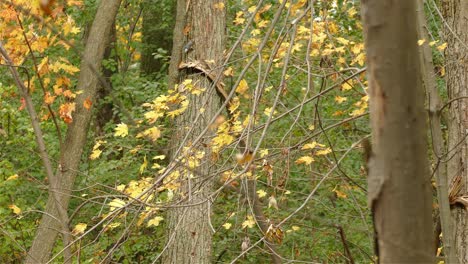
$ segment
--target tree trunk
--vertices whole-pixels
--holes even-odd
[[[424,39],[425,41],[420,49],[421,71],[421,76],[428,100],[431,137],[435,165],[434,169],[434,173],[437,184],[438,208],[441,227],[444,254],[446,263],[452,264],[457,263],[454,249],[453,238],[453,227],[450,210],[447,171],[446,163],[442,161],[445,150],[446,152],[441,122],[441,99],[437,88],[437,84],[432,57],[432,51],[429,44],[428,27],[426,21],[424,9],[424,0],[417,0],[418,24],[418,33],[419,39]],[[440,232],[436,232],[435,237],[437,242],[439,237]],[[435,246],[438,247],[438,242]]]
[[[66,210],[68,206],[70,195],[79,166],[83,149],[85,145],[87,133],[92,114],[92,109],[86,109],[83,105],[84,101],[88,99],[94,102],[99,84],[99,78],[97,74],[99,71],[112,26],[121,2],[120,0],[107,0],[101,2],[99,7],[88,38],[82,60],[79,79],[78,78],[77,90],[83,90],[83,93],[77,96],[76,101],[76,109],[73,115],[73,122],[69,125],[64,143],[61,152],[60,166],[56,175],[58,195],[60,199],[61,207]],[[56,240],[58,230],[61,230],[61,223],[56,219],[60,219],[57,204],[51,194],[54,191],[51,185],[45,212],[42,218],[25,263],[45,263],[48,261]]]
[[[200,72],[188,69],[178,72],[177,66],[181,61],[185,62],[206,61],[213,60],[218,67],[223,61],[223,54],[225,38],[225,13],[224,8],[215,8],[225,1],[213,0],[179,0],[177,10],[177,20],[174,33],[174,45],[170,70],[170,88],[174,88],[171,83],[177,80],[192,79],[195,86],[207,90],[199,95],[188,95],[189,105],[186,111],[176,121],[173,143],[176,149],[182,144],[191,148],[194,152],[201,151],[205,153],[201,160],[200,165],[190,172],[194,176],[190,176],[185,163],[177,168],[181,173],[179,178],[180,184],[177,197],[182,200],[176,208],[172,208],[168,213],[168,236],[167,247],[163,257],[163,263],[211,263],[211,251],[212,229],[210,225],[211,202],[208,198],[212,189],[213,182],[216,178],[212,174],[212,157],[209,141],[214,132],[211,128],[198,143],[192,144],[205,128],[210,126],[210,122],[221,105],[212,79]],[[192,48],[183,53],[183,44],[193,42]],[[212,72],[213,76],[221,75],[222,69],[217,69]],[[173,160],[177,158],[177,154],[173,154]],[[189,32],[184,37],[183,32]],[[201,114],[201,107],[205,109]],[[183,142],[185,137],[187,141]]]
[[[468,204],[468,91],[468,1],[464,0],[442,0],[444,17],[447,23],[444,28],[444,33],[448,46],[446,50],[446,78],[449,102],[452,102],[448,106],[449,117],[448,128],[448,153],[447,171],[449,180],[452,184],[452,188],[460,188],[453,199],[463,197]],[[468,263],[468,216],[467,207],[461,203],[454,206],[452,212],[452,216],[455,221],[455,246],[459,263]],[[458,178],[458,186],[454,186],[453,182],[457,181]]]
[[[374,219],[374,225],[376,233],[377,255],[380,263],[434,263],[434,243],[431,212],[432,206],[430,175],[428,168],[424,103],[424,93],[419,74],[420,70],[417,42],[417,33],[416,4],[415,0],[399,1],[384,0],[378,1],[362,0],[362,6],[367,54],[373,150],[369,161],[368,196]]]

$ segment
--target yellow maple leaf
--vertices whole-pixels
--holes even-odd
[[[139,173],[142,174],[145,170],[146,169],[148,164],[146,156],[144,156],[144,160],[139,169]]]
[[[18,178],[18,174],[15,174],[10,176],[5,180],[7,181],[14,180]]]
[[[120,136],[121,137],[126,137],[128,134],[128,127],[125,123],[121,123],[120,125],[119,123],[115,129],[115,131],[114,136],[116,137]]]
[[[95,159],[99,158],[102,152],[100,149],[94,149],[91,154],[90,157],[91,160],[95,160]]]
[[[122,208],[125,204],[125,202],[123,200],[119,199],[115,198],[117,199],[114,199],[110,202],[108,204],[110,207],[110,211],[113,211],[118,208]]]
[[[226,222],[226,223],[222,225],[226,230],[229,230],[231,228],[232,224],[228,222]]]
[[[346,82],[341,85],[342,90],[346,91],[352,89],[352,85],[350,84],[348,83],[350,82]]]
[[[258,197],[261,198],[265,197],[267,194],[264,190],[260,189],[261,190],[257,190]]]
[[[226,76],[233,76],[233,74],[234,72],[232,67],[229,67],[222,73]]]
[[[75,225],[74,229],[72,230],[72,234],[76,235],[83,234],[87,227],[87,224],[83,223],[78,223],[80,224]]]
[[[244,23],[245,22],[244,13],[243,11],[240,11],[236,13],[236,18],[234,20],[234,24],[236,25],[240,25]]]
[[[332,152],[330,148],[325,148],[327,149],[320,150],[315,153],[315,155],[326,155]]]
[[[309,165],[314,161],[316,161],[312,158],[314,157],[308,156],[304,156],[300,158],[295,161],[296,164],[304,164]]]
[[[443,51],[446,49],[447,45],[446,41],[445,43],[441,44],[442,45],[437,46],[437,49],[442,52]]]
[[[348,99],[345,97],[337,96],[336,95],[335,100],[338,104],[340,104]]]
[[[9,205],[8,208],[12,210],[14,214],[18,215],[21,214],[22,210],[17,206],[13,204]]]
[[[255,221],[251,215],[249,215],[246,220],[242,223],[242,228],[253,228],[255,225]]]
[[[153,226],[159,226],[160,223],[164,218],[160,216],[157,216],[148,221],[147,225],[148,227]]]
[[[317,146],[317,142],[313,141],[315,142],[308,143],[304,145],[301,149],[302,150],[312,149],[316,147]]]
[[[243,94],[248,90],[248,85],[245,79],[242,79],[236,89],[236,92],[242,95]]]

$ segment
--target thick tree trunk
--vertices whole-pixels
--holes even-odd
[[[426,138],[426,115],[424,109],[424,94],[419,76],[420,66],[418,57],[416,7],[415,0],[399,1],[383,0],[379,1],[363,0],[363,15],[367,53],[373,149],[369,162],[368,196],[374,219],[379,263],[434,263],[434,242],[431,213],[432,209],[432,202],[430,176],[428,169]]]
[[[104,53],[113,23],[120,5],[121,0],[107,0],[101,2],[91,29],[86,45],[80,69],[80,74],[77,86],[77,90],[83,90],[83,93],[77,96],[76,101],[76,110],[73,114],[73,122],[69,125],[65,141],[61,150],[61,156],[60,165],[56,177],[58,181],[57,185],[57,190],[62,208],[67,209],[70,198],[70,195],[79,166],[83,149],[85,145],[87,133],[92,114],[92,109],[86,109],[83,105],[84,101],[88,99],[94,102],[99,84],[99,79],[96,71],[99,71]],[[28,263],[45,263],[48,261],[56,240],[58,230],[61,230],[61,223],[56,219],[60,219],[57,206],[53,195],[49,194],[45,213],[38,228],[37,233],[25,262]],[[49,193],[54,191],[51,185]]]
[[[448,44],[446,51],[446,76],[449,104],[448,143],[449,157],[447,165],[447,170],[449,181],[453,183],[455,179],[459,178],[458,185],[460,189],[456,194],[457,197],[463,197],[468,203],[468,1],[464,0],[443,0],[443,7],[444,17],[447,23],[444,28],[445,38]],[[452,216],[455,221],[455,245],[459,263],[468,263],[468,208],[462,204],[458,204],[453,207]]]
[[[194,175],[190,176],[185,163],[181,161],[178,169],[181,173],[179,179],[181,185],[178,191],[178,198],[182,199],[177,208],[171,209],[168,213],[169,225],[167,247],[163,257],[163,263],[211,263],[211,251],[212,229],[210,225],[211,202],[208,198],[211,192],[215,178],[212,174],[212,158],[209,141],[215,131],[209,130],[197,144],[191,144],[210,123],[221,104],[212,80],[202,73],[186,69],[178,73],[177,66],[182,58],[183,62],[206,61],[213,60],[217,66],[222,63],[225,38],[225,13],[224,8],[216,8],[215,4],[224,3],[224,1],[214,0],[193,0],[189,1],[179,0],[177,18],[174,34],[174,46],[170,70],[170,84],[176,80],[192,79],[194,84],[198,87],[206,89],[201,95],[193,95],[187,96],[190,102],[186,112],[176,120],[176,131],[173,138],[173,144],[176,150],[185,138],[187,139],[184,146],[190,147],[194,152],[201,151],[205,153],[198,167],[190,171]],[[183,52],[182,43],[189,43],[193,43],[190,49]],[[213,76],[220,74],[222,70],[218,69],[212,72]],[[188,34],[184,37],[182,33],[183,28]],[[202,114],[201,108],[205,109]]]

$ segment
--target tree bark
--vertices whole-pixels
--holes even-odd
[[[439,214],[442,232],[443,249],[446,263],[457,263],[455,251],[453,250],[454,246],[453,241],[453,227],[450,210],[447,171],[446,163],[441,160],[446,150],[441,123],[441,99],[437,88],[437,84],[432,57],[432,51],[428,39],[428,30],[424,10],[424,0],[417,0],[418,24],[418,33],[419,39],[424,39],[425,41],[420,49],[421,71],[421,76],[428,100],[431,137],[435,164],[434,173],[437,184],[437,190]],[[436,238],[439,238],[439,233],[436,233]]]
[[[460,188],[456,193],[456,197],[463,197],[468,203],[468,43],[468,1],[464,0],[442,0],[444,17],[446,22],[444,29],[444,34],[448,45],[445,53],[446,59],[446,80],[449,100],[448,111],[449,116],[448,129],[448,144],[449,158],[447,164],[447,171],[449,180],[452,184],[451,188]],[[468,263],[468,214],[466,204],[455,204],[452,211],[452,217],[455,221],[454,231],[455,235],[455,248],[459,263]],[[458,186],[454,186],[453,182],[457,182]]]
[[[76,97],[76,109],[73,115],[73,122],[69,125],[61,153],[60,164],[55,177],[58,181],[56,190],[60,199],[61,207],[66,210],[68,207],[70,195],[79,166],[82,154],[86,141],[87,133],[92,115],[92,109],[86,109],[83,105],[84,101],[88,99],[94,103],[99,85],[99,78],[98,73],[101,65],[111,28],[120,5],[121,0],[107,0],[101,2],[95,17],[86,45],[82,60],[78,82],[77,89],[84,92]],[[48,261],[56,240],[58,230],[61,229],[61,223],[56,219],[60,219],[57,205],[52,194],[54,188],[51,185],[45,212],[43,216],[25,263],[46,263]]]
[[[379,1],[363,0],[362,10],[367,54],[373,150],[369,161],[368,196],[374,219],[374,225],[376,233],[377,255],[380,263],[435,263],[431,212],[432,206],[430,175],[428,168],[424,103],[424,93],[420,78],[420,69],[417,42],[416,0],[399,1],[383,0]]]
[[[225,39],[225,8],[217,8],[215,4],[224,3],[224,1],[214,0],[193,0],[189,1],[179,0],[177,8],[177,19],[174,34],[174,41],[170,71],[169,89],[173,88],[172,82],[191,78],[196,86],[207,90],[199,95],[188,95],[189,105],[187,109],[176,121],[173,144],[177,148],[187,139],[184,146],[190,147],[194,152],[201,151],[205,153],[198,167],[192,172],[193,176],[189,175],[184,162],[178,169],[181,173],[179,178],[180,186],[177,192],[177,198],[182,199],[177,208],[172,208],[168,213],[168,235],[167,248],[163,256],[163,263],[211,263],[211,255],[212,227],[210,226],[211,202],[208,198],[212,189],[214,178],[212,174],[212,158],[209,141],[215,131],[211,129],[205,133],[199,143],[193,142],[210,123],[221,104],[212,79],[202,73],[188,69],[179,72],[177,66],[181,62],[208,61],[213,60],[218,67],[223,61],[223,54]],[[222,73],[222,68],[212,67],[213,76],[217,76]],[[191,48],[183,52],[183,46],[191,42]],[[206,109],[202,114],[200,108]],[[178,157],[173,154],[173,160]]]

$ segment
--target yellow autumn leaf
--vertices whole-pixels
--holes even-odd
[[[21,214],[22,210],[20,208],[13,204],[9,205],[8,208],[12,210],[14,214],[18,215]]]
[[[235,109],[236,111],[237,109],[240,105],[240,101],[238,97],[234,97],[231,101],[229,105],[228,109],[231,114],[234,113]]]
[[[269,117],[272,111],[272,108],[268,107],[266,109],[265,107],[264,114],[265,115]],[[275,110],[272,115],[273,118],[276,113],[277,115],[277,111]]]
[[[234,75],[233,68],[231,67],[229,67],[222,73],[226,76],[232,76]]]
[[[295,161],[296,164],[304,164],[309,165],[314,161],[316,161],[312,158],[314,157],[308,156],[304,156],[300,158]]]
[[[419,39],[421,40],[417,40],[419,41],[417,42],[419,46],[421,46],[427,41],[424,39]]]
[[[319,156],[322,155],[326,155],[332,152],[330,148],[325,148],[327,149],[319,150],[314,154]]]
[[[236,92],[242,95],[243,94],[248,90],[248,85],[245,79],[242,79],[236,89]]]
[[[442,45],[437,46],[437,49],[442,52],[443,51],[446,49],[447,45],[446,41],[445,43],[441,44]]]
[[[236,13],[236,18],[234,20],[234,24],[236,25],[240,25],[244,23],[245,22],[244,13],[243,11],[240,11]]]
[[[257,27],[259,28],[263,28],[267,27],[267,26],[269,22],[268,20],[261,20],[261,21],[257,23]]]
[[[261,198],[265,197],[267,194],[264,190],[260,189],[261,190],[257,190],[258,197]]]
[[[348,99],[345,97],[337,96],[336,95],[335,100],[338,104],[340,104]]]
[[[102,152],[102,150],[98,149],[94,149],[91,154],[90,157],[91,160],[95,160],[95,159],[99,158]]]
[[[160,216],[157,216],[152,219],[148,221],[147,225],[148,227],[153,226],[159,226],[160,223],[164,218]]]
[[[312,124],[308,126],[308,130],[313,131],[315,128],[316,127]]]
[[[231,228],[232,224],[228,222],[226,222],[226,223],[222,225],[226,230],[229,230]]]
[[[351,85],[347,82],[343,83],[341,86],[342,90],[346,91],[352,89],[352,85]]]
[[[315,142],[308,143],[304,145],[301,149],[302,150],[312,149],[316,147],[317,146],[317,142],[313,141]]]
[[[14,180],[18,178],[18,174],[15,174],[10,176],[5,180],[7,181]]]
[[[293,226],[291,227],[293,231],[297,231],[301,229],[300,228],[299,226]]]
[[[113,211],[118,208],[122,208],[125,204],[125,202],[123,200],[119,199],[115,198],[117,199],[114,199],[110,202],[108,204],[110,207],[110,211]]]
[[[349,9],[348,8],[347,14],[349,18],[352,18],[357,12],[355,8],[353,7]]]
[[[158,156],[154,156],[153,159],[157,159],[161,160],[165,159],[166,156],[164,155],[156,155]]]
[[[339,198],[347,198],[347,194],[343,192],[338,189],[338,186],[337,186],[331,191],[335,192],[336,196]]]
[[[76,235],[83,234],[87,227],[87,224],[83,223],[78,223],[80,224],[75,225],[74,229],[72,230],[72,234]]]
[[[115,129],[115,131],[114,136],[116,137],[120,136],[121,137],[126,137],[128,134],[128,126],[126,124],[122,123],[120,125],[119,123]]]
[[[249,215],[246,220],[242,223],[242,228],[253,228],[255,226],[255,222],[252,216],[250,215]]]
[[[161,132],[158,127],[152,127],[146,130],[145,129],[144,135],[150,138],[153,142],[157,140],[161,135]]]
[[[269,154],[269,150],[267,149],[263,149],[259,151],[259,154],[261,158],[262,158]]]
[[[350,41],[341,37],[338,37],[335,39],[339,42],[344,45],[348,45]]]
[[[141,174],[144,172],[147,167],[148,164],[146,156],[144,156],[144,160],[142,164],[140,165],[139,172]]]

